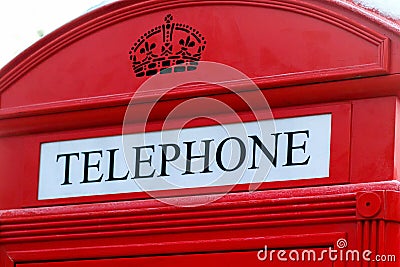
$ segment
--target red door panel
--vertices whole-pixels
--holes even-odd
[[[289,256],[290,250],[286,250],[287,254],[283,257],[287,259],[287,261],[281,261],[274,255],[272,261],[268,259],[264,261],[259,260],[257,256],[257,251],[232,252],[205,254],[176,255],[172,256],[157,256],[149,257],[127,258],[108,259],[88,260],[57,262],[34,263],[24,264],[17,264],[17,267],[115,267],[131,267],[135,266],[146,267],[153,267],[157,266],[168,267],[188,266],[193,267],[215,267],[228,266],[232,267],[237,266],[241,266],[256,267],[260,266],[277,267],[301,267],[307,265],[307,267],[321,267],[336,266],[332,260],[331,262],[327,256],[322,260],[308,260],[308,256],[305,257],[306,261],[290,261]],[[323,249],[319,248],[314,250],[318,258]],[[301,257],[302,250],[298,250],[300,257]],[[295,257],[295,253],[291,255]]]

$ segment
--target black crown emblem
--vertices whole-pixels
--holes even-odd
[[[129,52],[133,70],[136,77],[151,76],[159,73],[164,74],[174,72],[180,72],[196,70],[199,61],[206,45],[205,39],[199,31],[188,25],[179,23],[172,22],[173,16],[169,13],[165,18],[165,24],[155,27],[142,35],[133,46]]]

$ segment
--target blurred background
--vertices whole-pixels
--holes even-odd
[[[118,0],[0,0],[0,68],[6,64],[21,52],[42,37],[70,21],[92,10]]]

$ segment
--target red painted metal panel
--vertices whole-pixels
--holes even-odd
[[[4,158],[3,164],[7,162],[8,167],[0,168],[0,172],[10,186],[0,188],[0,207],[4,209],[22,207],[87,202],[96,202],[123,199],[134,199],[149,198],[148,193],[134,193],[53,200],[37,201],[40,146],[41,143],[57,141],[116,135],[120,134],[121,126],[114,126],[105,128],[98,127],[83,131],[79,129],[74,130],[39,133],[33,135],[11,136],[1,140],[3,148],[6,153],[0,156]],[[324,114],[332,114],[330,173],[329,177],[303,180],[279,182],[269,182],[259,186],[258,190],[316,185],[336,184],[349,182],[350,139],[350,122],[351,116],[349,103],[339,103],[320,106],[306,106],[287,109],[277,109],[273,111],[274,117],[278,119],[302,116]],[[220,187],[187,189],[159,192],[164,196],[213,193],[226,192],[226,187]],[[222,114],[216,116],[219,112],[210,111],[209,115],[218,121],[230,123],[238,119]],[[149,124],[148,131],[157,131],[163,129],[163,121],[157,120]],[[215,121],[198,119],[192,123],[189,127],[209,125]],[[106,119],[114,114],[106,110],[96,110],[96,117]],[[248,112],[241,112],[240,116],[242,121],[254,121],[254,116]],[[80,112],[76,112],[73,118],[71,113],[63,122],[67,120],[80,121],[84,115]],[[249,185],[236,185],[231,192],[248,191]],[[36,117],[35,121],[40,127],[44,127],[46,118]],[[11,177],[6,178],[11,167],[14,175],[20,177],[17,181]],[[167,106],[158,108],[172,108],[180,102],[166,102]],[[179,126],[187,117],[174,119]],[[136,131],[141,130],[142,124],[137,124]],[[168,112],[158,112],[155,114],[168,114]],[[20,151],[29,151],[29,153],[20,154]],[[184,112],[186,116],[191,118],[191,114]],[[223,96],[229,99],[227,95]]]
[[[166,14],[171,13],[177,23],[185,23],[197,29],[208,41],[201,59],[226,64],[243,71],[261,86],[307,83],[311,82],[390,73],[389,63],[392,53],[387,35],[396,41],[397,36],[391,33],[375,27],[367,28],[363,26],[364,20],[353,15],[351,19],[320,4],[297,1],[275,1],[255,2],[249,1],[209,2],[165,1],[161,7],[156,3],[137,3],[133,0],[115,4],[116,10],[99,11],[84,17],[43,40],[41,49],[28,58],[21,57],[13,70],[2,75],[1,88],[1,105],[3,109],[85,98],[87,102],[96,102],[99,96],[108,97],[112,95],[123,97],[134,92],[145,79],[135,77],[132,72],[128,52],[135,41],[148,30],[162,24]],[[397,42],[393,42],[393,51],[396,51]],[[80,25],[71,30],[79,21]],[[225,19],[219,18],[222,12]]]
[[[122,259],[93,260],[64,262],[43,263],[23,264],[17,264],[16,267],[78,267],[82,266],[89,267],[109,267],[116,266],[120,267],[137,266],[147,267],[160,266],[170,267],[181,266],[201,266],[218,267],[222,264],[225,266],[243,266],[243,265],[251,267],[264,266],[266,265],[274,267],[297,266],[304,266],[304,262],[277,261],[264,262],[257,259],[257,251],[247,251],[245,252],[230,252],[226,253],[204,254],[183,255],[171,256],[160,256],[144,258]],[[339,265],[329,261],[329,258],[321,261],[311,261],[307,263],[307,266],[314,267],[338,266]],[[323,250],[320,248],[315,248],[315,252],[319,253]],[[299,249],[299,253],[303,252]]]
[[[120,1],[79,18],[37,43],[0,71],[0,253],[0,265],[8,267],[121,266],[185,265],[312,266],[399,266],[394,262],[277,262],[262,262],[257,260],[257,252],[265,247],[288,250],[336,248],[338,239],[345,239],[349,249],[368,250],[380,255],[394,255],[400,260],[399,222],[398,142],[398,105],[400,74],[400,42],[398,22],[370,16],[374,12],[358,9],[347,1],[288,0],[270,1]],[[132,46],[146,31],[164,23],[163,18],[172,13],[175,22],[189,25],[205,36],[207,45],[200,59],[223,63],[241,70],[259,85],[276,118],[283,118],[316,114],[332,114],[330,173],[326,178],[261,184],[256,192],[249,192],[247,186],[239,185],[218,200],[205,206],[191,207],[168,206],[142,193],[135,193],[37,201],[40,146],[43,142],[116,135],[120,134],[126,109],[133,93],[147,78],[135,77],[128,54]],[[255,121],[248,106],[238,100],[238,95],[254,98],[260,97],[257,91],[250,91],[240,82],[231,82],[237,89],[237,95],[214,85],[196,85],[179,88],[165,96],[147,122],[147,131],[160,130],[167,115],[174,107],[196,96],[209,96],[232,107],[243,121]],[[164,196],[174,196],[182,202],[196,204],[208,199],[210,194],[222,192],[222,187],[166,192]],[[138,115],[158,97],[159,91],[155,90],[138,95]],[[201,113],[227,123],[235,121],[218,107],[210,107]],[[199,113],[189,108],[174,119],[174,126]],[[214,124],[213,120],[198,119],[185,126],[194,127]],[[140,129],[140,119],[131,122],[133,131]]]
[[[398,127],[395,123],[397,100],[394,96],[390,98],[381,98],[361,100],[353,102],[352,117],[352,134],[351,175],[353,182],[361,182],[368,178],[372,181],[378,181],[394,179],[395,164],[394,160],[396,127]]]

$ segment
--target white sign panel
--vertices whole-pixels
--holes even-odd
[[[316,178],[325,178],[329,176],[331,128],[331,114],[318,115],[252,122],[210,126],[115,136],[45,143],[41,144],[38,200],[122,193],[204,187],[243,184],[254,184],[262,182],[283,181]]]

